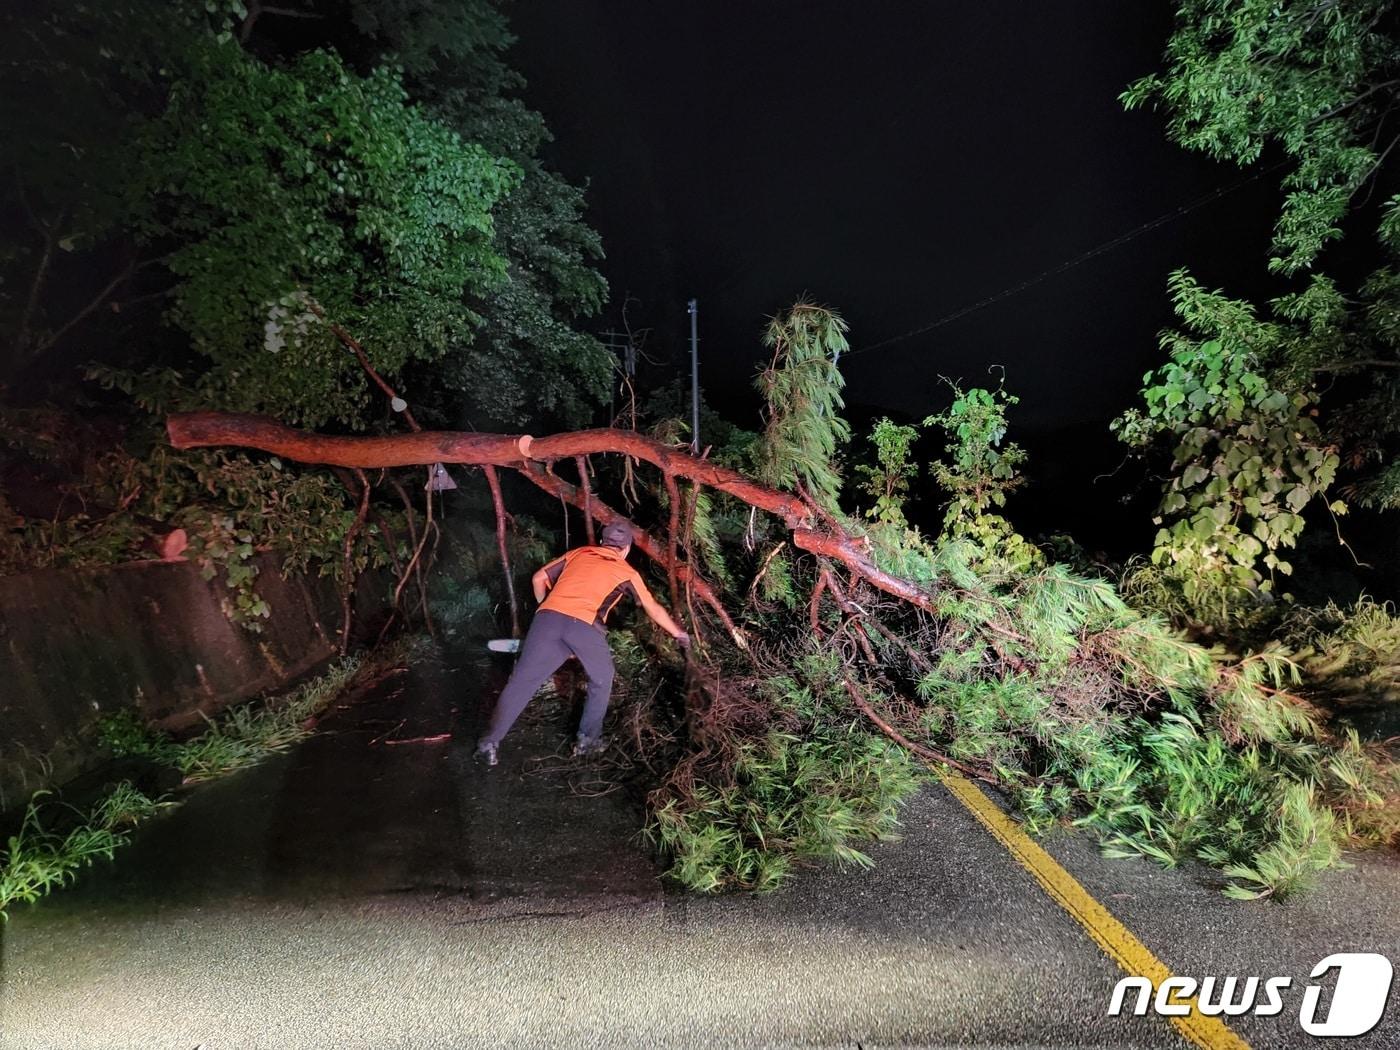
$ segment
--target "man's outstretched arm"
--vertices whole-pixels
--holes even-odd
[[[673,637],[677,639],[683,646],[688,645],[690,639],[688,634],[654,598],[644,587],[638,590],[638,597],[641,607],[654,622]]]

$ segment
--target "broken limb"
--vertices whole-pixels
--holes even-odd
[[[217,412],[172,413],[166,425],[173,446],[180,449],[230,445],[255,448],[302,463],[368,467],[427,465],[437,462],[515,467],[523,460],[547,462],[601,453],[620,454],[649,462],[660,470],[728,494],[779,517],[791,528],[810,521],[814,514],[801,498],[754,481],[737,472],[631,431],[603,428],[569,432],[543,437],[451,431],[351,437],[316,434],[287,427],[267,417]]]
[[[342,591],[342,627],[339,648],[340,655],[345,656],[348,652],[353,616],[353,595],[356,579],[354,571],[354,544],[368,517],[372,486],[363,470],[357,468],[354,472],[361,487],[357,512],[351,527],[346,532],[344,542]]]
[[[503,571],[510,612],[513,639],[521,637],[521,626],[507,542],[507,514],[505,509],[497,472],[494,466],[487,465],[483,468],[491,494],[495,516],[497,544]]]
[[[594,523],[591,511],[591,487],[588,472],[588,461],[586,456],[577,456],[574,461],[580,477],[580,486],[584,499],[583,507],[585,530],[588,544],[593,546],[596,542]]]
[[[910,740],[879,715],[850,679],[846,677],[844,684],[855,706],[886,736],[913,754],[918,756],[927,762],[940,764],[956,769],[965,774],[993,785],[1000,785],[995,777],[960,763],[934,750]]]

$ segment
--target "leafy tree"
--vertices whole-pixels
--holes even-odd
[[[597,403],[606,400],[613,362],[598,339],[575,328],[580,320],[596,314],[607,297],[607,285],[592,263],[604,255],[599,235],[583,221],[583,191],[543,164],[539,155],[551,137],[542,117],[517,97],[525,82],[504,60],[514,40],[502,11],[488,0],[350,0],[350,17],[374,60],[400,63],[411,96],[464,138],[516,163],[522,174],[494,208],[493,250],[505,260],[504,280],[490,288],[475,305],[483,320],[474,336],[469,367],[435,378],[443,387],[442,414],[453,419],[452,403],[472,396],[479,384],[492,383],[491,405],[477,407],[474,419],[516,424],[533,417],[553,416],[568,426],[588,422]]]
[[[79,346],[98,329],[93,321],[130,301],[170,296],[169,319],[191,338],[200,362],[193,370],[182,346],[166,359],[177,371],[151,370],[159,343],[148,310],[121,341],[141,349],[135,367],[102,374],[153,403],[179,401],[266,410],[306,422],[368,423],[366,386],[353,358],[312,315],[317,310],[358,337],[374,366],[402,388],[422,417],[438,423],[517,425],[539,416],[585,419],[606,388],[608,357],[596,341],[574,330],[571,321],[598,308],[606,288],[587,260],[600,254],[597,236],[579,221],[582,193],[543,169],[534,155],[547,137],[542,120],[508,95],[519,80],[500,59],[509,37],[499,12],[485,4],[360,5],[345,16],[288,20],[283,10],[229,0],[167,12],[146,0],[123,0],[99,10],[41,9],[8,15],[7,112],[17,130],[16,179],[1,192],[0,206],[30,232],[0,262],[0,319],[12,333],[13,373],[64,341]],[[97,293],[74,303],[63,279],[73,272]],[[357,35],[335,37],[332,28],[353,25]]]
[[[36,365],[104,357],[87,375],[129,393],[143,408],[216,407],[266,412],[307,425],[363,428],[386,420],[385,404],[345,341],[356,336],[369,363],[405,394],[424,423],[518,425],[545,417],[584,418],[606,388],[607,355],[570,321],[598,307],[606,288],[587,260],[600,254],[597,236],[579,221],[582,193],[543,170],[534,154],[547,138],[541,119],[507,96],[519,82],[499,57],[509,38],[499,13],[485,5],[436,7],[472,45],[432,52],[441,65],[400,62],[361,31],[316,39],[316,31],[353,24],[321,6],[289,20],[288,9],[224,0],[170,7],[147,0],[117,0],[95,9],[43,4],[1,14],[0,112],[14,133],[7,176],[0,185],[0,215],[24,232],[0,251],[0,330],[11,355],[4,372],[15,382]],[[225,575],[236,593],[236,618],[253,623],[267,612],[253,589],[252,551],[279,529],[299,571],[310,561],[348,577],[374,559],[404,555],[376,523],[399,521],[386,507],[347,509],[340,489],[324,476],[193,455],[155,456],[139,423],[117,454],[142,478],[197,477],[214,498],[186,484],[143,485],[184,499],[177,507],[130,502],[46,524],[0,493],[0,561],[23,568],[40,555],[54,563],[107,561],[136,556],[152,528],[184,527],[193,556]],[[255,512],[278,494],[309,516],[304,536]],[[407,59],[427,56],[436,31],[426,23]]]
[[[516,169],[409,106],[403,88],[390,70],[354,77],[334,54],[314,51],[284,70],[267,67],[230,41],[194,47],[180,82],[172,84],[168,109],[145,134],[147,155],[164,159],[162,169],[146,172],[153,209],[141,235],[182,244],[169,256],[169,270],[179,278],[170,315],[209,364],[192,384],[192,402],[267,412],[315,427],[333,419],[352,426],[364,419],[370,404],[369,377],[317,315],[346,327],[364,344],[377,370],[397,375],[410,360],[439,362],[468,340],[478,318],[463,296],[497,282],[504,263],[491,249],[491,207],[517,175]]]
[[[1262,367],[1292,335],[1286,326],[1258,320],[1250,308],[1204,289],[1182,270],[1171,279],[1174,303],[1188,331],[1163,333],[1162,344],[1171,361],[1144,376],[1146,411],[1130,410],[1113,423],[1123,441],[1140,448],[1163,438],[1171,448],[1173,470],[1163,487],[1153,561],[1167,566],[1188,600],[1201,610],[1207,601],[1224,601],[1227,606],[1210,615],[1221,623],[1229,619],[1228,603],[1248,599],[1273,590],[1273,573],[1292,574],[1292,565],[1281,555],[1295,545],[1304,525],[1303,510],[1331,486],[1340,461],[1314,421],[1316,395],[1307,384],[1283,384]],[[1337,500],[1331,510],[1344,513],[1346,505]]]
[[[1375,249],[1386,262],[1349,295],[1322,273],[1272,300],[1267,321],[1253,305],[1202,289],[1184,270],[1173,275],[1170,289],[1187,331],[1161,337],[1173,361],[1145,377],[1146,415],[1131,413],[1119,421],[1119,434],[1141,448],[1155,435],[1174,434],[1175,473],[1164,489],[1156,558],[1176,563],[1187,586],[1266,590],[1260,569],[1290,571],[1277,552],[1297,541],[1303,507],[1344,470],[1344,493],[1364,506],[1386,509],[1400,505],[1400,472],[1394,461],[1400,438],[1400,285],[1393,262],[1400,251],[1400,194],[1380,207]],[[1167,112],[1169,137],[1185,147],[1243,165],[1258,163],[1266,148],[1282,153],[1284,195],[1268,269],[1295,279],[1314,266],[1327,245],[1341,238],[1349,213],[1367,200],[1400,138],[1389,117],[1400,101],[1400,28],[1389,0],[1317,0],[1264,4],[1241,0],[1182,0],[1166,51],[1166,71],[1136,81],[1121,97],[1129,108],[1152,104]],[[1213,584],[1198,574],[1218,568]]]
[[[999,387],[994,391],[974,387],[965,393],[954,383],[950,383],[955,399],[947,411],[926,418],[923,425],[940,427],[948,437],[945,449],[948,459],[931,464],[932,479],[948,494],[943,531],[945,539],[972,541],[983,553],[982,558],[999,560],[1017,569],[1026,569],[1042,560],[1038,550],[1021,537],[998,511],[1005,506],[1007,496],[1025,482],[1019,470],[1026,453],[1015,443],[1003,443],[1007,430],[1005,411],[1020,400]]]
[[[1347,475],[1342,494],[1364,507],[1388,511],[1400,507],[1400,464],[1395,459],[1400,440],[1400,276],[1391,265],[1372,272],[1354,296],[1344,296],[1329,279],[1317,275],[1304,291],[1280,297],[1272,302],[1279,340],[1268,361],[1274,381],[1285,388],[1306,392],[1323,403],[1321,388],[1328,388],[1320,419],[1327,441],[1336,447]]]
[[[1283,150],[1288,170],[1282,181],[1286,195],[1275,233],[1271,270],[1288,275],[1311,266],[1326,243],[1342,236],[1341,224],[1355,199],[1400,142],[1400,132],[1384,123],[1400,99],[1400,37],[1391,0],[1286,0],[1264,4],[1255,0],[1182,0],[1166,51],[1167,71],[1137,80],[1121,97],[1128,109],[1154,104],[1167,110],[1169,136],[1181,146],[1244,165],[1257,162],[1268,145]],[[1400,233],[1399,196],[1392,197],[1379,232],[1394,247]]]
[[[876,465],[859,464],[856,469],[864,478],[861,489],[875,501],[865,512],[867,517],[883,523],[903,528],[908,526],[904,508],[911,480],[917,475],[917,465],[910,461],[911,447],[919,435],[916,427],[899,425],[884,417],[876,421],[871,431],[870,440],[876,451]]]

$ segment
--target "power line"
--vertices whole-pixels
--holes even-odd
[[[1124,244],[1139,236],[1233,192],[1289,163],[1282,161],[1225,187],[1220,187],[1134,228],[1035,276],[961,308],[930,323],[870,345],[847,351],[845,357],[868,352],[929,332],[1021,292],[1041,282],[1075,267]]]

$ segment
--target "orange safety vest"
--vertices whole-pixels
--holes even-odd
[[[552,611],[602,627],[607,617],[622,598],[629,595],[639,600],[643,594],[650,595],[639,573],[626,561],[622,551],[615,548],[599,546],[584,546],[573,549],[543,567],[551,587],[539,610]]]

